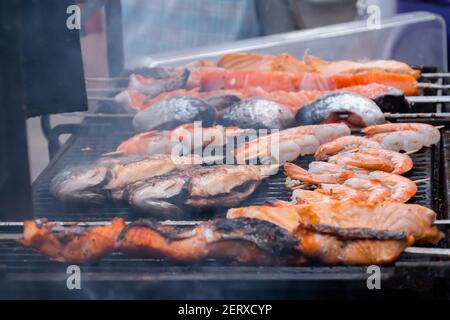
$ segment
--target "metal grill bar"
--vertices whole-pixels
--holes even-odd
[[[450,77],[450,73],[422,73],[420,77],[433,79],[438,78],[448,78]]]
[[[417,104],[418,103],[446,103],[450,102],[450,96],[408,96],[405,98],[409,101],[408,102]]]
[[[365,267],[348,267],[340,266],[331,268],[320,265],[275,267],[249,266],[239,266],[212,260],[191,264],[174,263],[163,259],[137,259],[126,257],[119,253],[114,253],[99,262],[86,264],[82,266],[85,279],[104,283],[109,287],[111,282],[131,283],[127,293],[134,292],[142,283],[151,284],[160,281],[173,281],[177,283],[181,281],[195,281],[204,283],[218,281],[225,283],[236,282],[253,290],[257,284],[266,281],[264,289],[271,288],[278,284],[284,286],[294,283],[296,288],[305,288],[297,282],[339,281],[347,286],[353,281],[365,286],[367,275]],[[128,220],[133,220],[137,217],[126,204],[116,204],[108,206],[86,207],[67,206],[57,201],[48,192],[49,181],[56,173],[66,167],[95,161],[99,155],[114,150],[120,142],[134,134],[130,118],[95,114],[78,114],[85,118],[80,131],[71,137],[55,157],[47,168],[33,184],[33,195],[35,206],[35,216],[63,222],[82,221],[90,225],[102,224],[118,215]],[[45,258],[29,249],[18,247],[14,240],[20,230],[22,223],[0,224],[0,283],[3,276],[10,282],[33,283],[37,281],[45,282],[64,283],[66,278],[65,265],[50,262]],[[407,249],[397,262],[387,267],[382,268],[383,281],[393,281],[404,287],[414,278],[407,276],[409,272],[421,275],[426,281],[442,276],[441,268],[448,268],[448,249],[438,248],[413,248]],[[418,186],[418,192],[411,201],[436,210],[440,208],[438,203],[437,180],[439,175],[440,146],[430,148],[426,148],[413,155],[414,169],[405,176],[413,180],[426,180]],[[289,200],[291,192],[284,187],[285,177],[281,173],[263,182],[252,197],[241,205],[262,204],[269,200],[278,199]],[[407,97],[413,103],[430,103],[437,112],[438,103],[450,102],[448,97],[432,96],[434,97]],[[410,118],[414,115],[421,119],[426,119],[432,116],[446,118],[450,113],[423,113],[399,115],[394,113],[391,118]],[[126,78],[87,78],[88,82],[106,82],[105,86],[116,81],[126,81]],[[449,217],[441,209],[436,225],[446,227],[450,224]],[[166,221],[167,224],[195,224],[200,221],[190,220],[188,221]],[[313,158],[306,156],[297,162],[305,168]],[[214,210],[206,214],[205,218],[215,215],[223,216],[224,212]],[[440,81],[450,75],[445,73],[442,77],[423,74],[424,78],[436,78]],[[423,273],[418,272],[425,266],[434,271]],[[91,100],[103,100],[112,98],[91,97]]]
[[[417,88],[429,89],[446,90],[450,89],[450,85],[443,84],[427,83],[418,83],[416,84]]]

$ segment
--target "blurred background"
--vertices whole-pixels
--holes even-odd
[[[450,17],[450,1],[363,0],[183,0],[121,0],[121,21],[115,25],[122,29],[123,52],[126,62],[145,57],[169,55],[187,49],[226,43],[249,38],[254,38],[281,33],[322,27],[359,20],[373,20],[389,18],[400,13],[416,11],[427,11],[439,14],[447,21]],[[77,1],[82,9],[81,42],[85,77],[108,77],[108,48],[115,45],[107,42],[105,14],[105,4],[107,0]],[[27,119],[28,143],[32,181],[36,178],[49,161],[47,150],[47,142],[42,133],[39,117]],[[78,122],[82,120],[76,116],[54,115],[51,120],[53,125]]]

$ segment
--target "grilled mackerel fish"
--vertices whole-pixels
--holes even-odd
[[[176,261],[197,261],[212,258],[222,260],[231,260],[246,264],[264,264],[299,263],[303,261],[296,251],[296,239],[285,230],[269,222],[254,219],[240,218],[238,219],[218,219],[205,222],[193,227],[183,228],[172,226],[162,225],[152,220],[145,219],[134,222],[123,229],[116,243],[116,248],[120,251],[132,256],[145,257],[160,257]]]
[[[125,222],[121,218],[116,218],[108,225],[91,227],[81,224],[75,224],[71,226],[65,227],[60,224],[49,222],[45,219],[37,220],[28,220],[24,222],[24,230],[23,237],[17,242],[26,247],[32,248],[52,260],[60,262],[82,263],[99,259],[114,249],[114,243],[116,239],[125,226]]]
[[[124,196],[133,208],[143,213],[173,218],[182,218],[193,208],[200,210],[215,207],[231,207],[238,204],[252,194],[263,179],[270,173],[266,166],[242,165],[217,165],[205,167],[196,167],[181,171],[176,171],[132,184],[125,189]]]
[[[74,167],[64,170],[55,176],[50,183],[50,191],[53,196],[65,202],[76,203],[101,203],[108,199],[112,198],[118,200],[122,199],[122,193],[124,188],[128,185],[142,179],[147,179],[156,176],[165,174],[174,170],[185,169],[197,165],[199,159],[187,157],[172,157],[169,155],[120,155],[104,157],[92,164]]]

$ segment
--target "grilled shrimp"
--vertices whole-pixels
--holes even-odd
[[[274,160],[280,164],[297,159],[299,156],[313,154],[320,144],[316,137],[312,135],[298,134],[282,134],[277,132],[269,135],[260,137],[250,141],[235,150],[234,155],[238,164],[243,164],[248,160],[255,159],[259,159],[261,163],[273,163]]]
[[[381,148],[381,145],[377,142],[363,137],[353,136],[343,136],[332,141],[324,144],[319,147],[314,155],[316,159],[321,160],[326,160],[330,156],[338,153],[344,151],[360,147],[377,148]]]
[[[204,128],[194,123],[181,125],[173,130],[165,131],[157,131],[153,130],[136,135],[123,142],[117,147],[116,151],[128,154],[170,154],[176,151],[190,151],[197,146],[194,139],[199,139],[196,141],[201,141],[200,147],[224,145],[228,136],[233,135],[238,135],[246,131],[237,127],[223,127],[219,125],[211,127]],[[183,150],[175,150],[176,145]],[[196,136],[201,133],[200,137]]]
[[[392,132],[380,133],[370,136],[370,140],[374,141],[380,144],[382,148],[394,151],[403,151],[408,152],[420,150],[423,146],[431,146],[429,139],[424,135],[419,132],[411,130],[405,130],[403,131],[398,131]]]
[[[307,125],[295,127],[283,130],[279,133],[282,135],[299,134],[314,135],[318,139],[321,144],[329,142],[341,137],[346,136],[350,136],[351,132],[350,128],[344,123],[339,123],[337,124],[331,124],[311,125]]]
[[[376,203],[381,202],[388,201],[390,194],[389,190],[383,184],[379,182],[361,178],[351,178],[345,181],[344,185],[364,193],[367,201],[368,202]]]
[[[308,172],[312,174],[323,174],[328,173],[332,174],[346,172],[350,176],[354,176],[366,175],[371,171],[361,168],[347,165],[347,166],[338,165],[338,164],[321,161],[312,161],[308,167]]]
[[[412,169],[413,165],[411,158],[407,155],[388,150],[376,148],[369,148],[365,149],[362,149],[356,152],[346,152],[330,157],[329,162],[346,166],[348,165],[370,170],[377,170],[384,171],[396,174],[402,174]]]
[[[321,184],[319,188],[313,191],[309,190],[297,189],[293,191],[292,198],[292,202],[296,204],[327,203],[338,201],[344,201],[348,200],[361,201],[366,201],[366,195],[362,192],[353,188],[349,187],[345,185],[335,184]]]
[[[390,123],[386,124],[370,126],[362,130],[368,136],[375,135],[381,133],[395,132],[402,131],[414,131],[420,134],[423,140],[424,146],[430,146],[439,142],[440,138],[440,133],[438,129],[432,125],[420,123]]]
[[[417,191],[417,187],[415,183],[409,179],[399,175],[388,173],[381,171],[373,171],[368,176],[369,181],[376,181],[384,185],[390,192],[389,201],[398,202],[406,202],[415,195]]]
[[[312,190],[297,189],[293,191],[291,199],[293,204],[309,204],[316,203],[331,202],[336,200],[329,195],[321,193],[316,190],[312,191]],[[280,206],[278,202],[275,205]]]
[[[343,170],[335,172],[319,173],[311,173],[304,169],[294,164],[290,163],[285,163],[284,168],[286,176],[292,179],[298,180],[306,183],[313,184],[320,184],[325,183],[332,184],[344,182],[344,181],[353,176],[352,172],[347,170]]]
[[[321,184],[319,189],[315,190],[319,193],[330,196],[332,199],[341,201],[352,200],[358,201],[362,201],[366,200],[366,195],[362,192],[356,189],[350,187],[346,185],[334,184]]]

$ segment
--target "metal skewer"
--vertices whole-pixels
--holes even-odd
[[[87,93],[93,92],[91,93],[104,92],[108,93],[115,92],[119,92],[129,89],[127,88],[88,88],[86,89]]]
[[[95,78],[89,77],[84,80],[87,82],[108,82],[123,81],[127,81],[130,79],[128,78],[107,78],[97,77]]]
[[[389,112],[383,114],[387,118],[431,118],[435,117],[440,118],[450,118],[450,112],[430,113],[387,113]]]
[[[115,101],[115,99],[110,97],[96,97],[88,96],[88,100],[97,101]]]
[[[416,86],[417,88],[428,89],[450,89],[450,85],[441,84],[427,83],[417,83]]]
[[[406,98],[408,102],[413,103],[445,103],[450,102],[450,96],[407,96]]]
[[[438,219],[440,220],[435,220],[434,225],[441,226],[441,225],[444,226],[450,226],[450,219]]]
[[[450,73],[423,73],[422,72],[421,77],[428,78],[448,78],[450,77]]]
[[[404,250],[404,252],[412,254],[416,254],[430,256],[434,256],[445,257],[450,258],[450,248],[436,248],[416,247],[409,247]]]
[[[164,221],[160,221],[160,223],[170,225],[197,225],[205,221],[200,221],[184,220],[186,221],[178,220],[166,220]],[[107,220],[103,221],[94,221],[80,222],[84,225],[91,226],[101,226],[109,224],[112,221]],[[19,227],[23,226],[24,222],[10,222],[0,221],[0,227]],[[434,221],[434,225],[439,226],[450,226],[450,219],[439,219]],[[75,223],[81,223],[78,221],[51,221],[63,225],[72,225]]]

